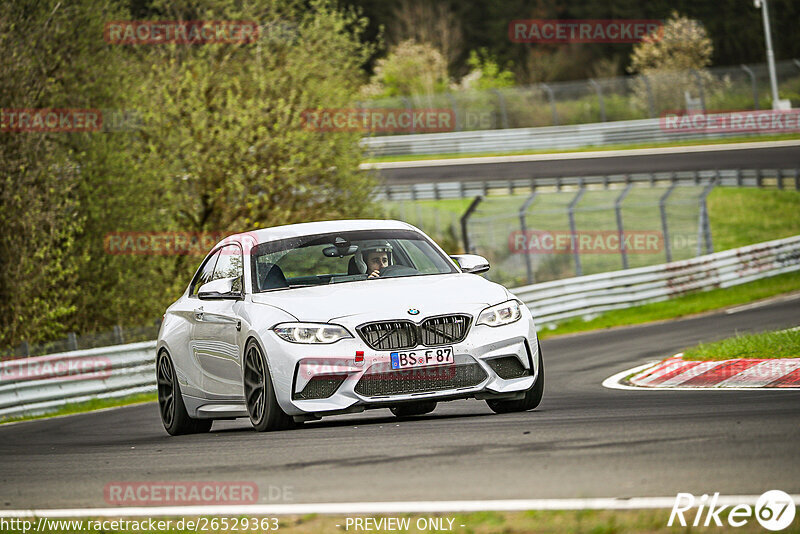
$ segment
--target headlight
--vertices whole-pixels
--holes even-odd
[[[352,338],[352,335],[343,327],[338,325],[309,323],[282,323],[275,326],[273,330],[278,336],[285,340],[293,343],[312,344],[330,344],[344,338]]]
[[[520,319],[521,315],[520,303],[514,299],[485,309],[479,315],[476,325],[484,324],[493,327],[500,326],[512,323]]]

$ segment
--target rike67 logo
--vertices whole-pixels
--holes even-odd
[[[679,525],[685,527],[689,525],[696,527],[723,526],[724,519],[723,512],[727,511],[727,523],[732,527],[741,527],[748,523],[754,517],[763,528],[773,531],[779,531],[788,527],[794,519],[796,512],[795,503],[791,495],[779,490],[770,490],[761,495],[757,500],[754,508],[747,504],[733,504],[730,497],[721,499],[719,493],[714,493],[709,501],[708,495],[703,495],[698,499],[690,493],[678,493],[669,518],[668,526]],[[692,510],[696,506],[696,513]],[[729,502],[724,505],[722,501]]]

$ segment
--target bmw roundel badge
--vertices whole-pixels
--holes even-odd
[[[412,308],[408,310],[408,313],[411,315],[417,315],[421,312],[418,309]]]

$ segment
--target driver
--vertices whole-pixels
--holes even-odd
[[[387,241],[371,241],[364,243],[356,254],[356,263],[359,267],[359,270],[364,273],[368,273],[368,278],[379,278],[382,270],[392,264],[392,247]]]

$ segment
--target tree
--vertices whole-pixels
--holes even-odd
[[[447,88],[448,79],[446,61],[438,50],[428,43],[418,43],[413,40],[407,40],[392,48],[386,58],[379,59],[369,85],[364,88],[363,95],[374,97],[392,97],[397,96],[420,95],[430,96]]]
[[[699,93],[698,84],[710,83],[712,78],[705,68],[710,65],[713,52],[712,42],[703,26],[697,21],[673,12],[660,33],[651,34],[633,48],[629,72],[641,74],[648,79],[650,85],[643,79],[637,80],[634,90],[637,101],[642,108],[646,108],[652,97],[660,111],[682,109],[687,95]]]

